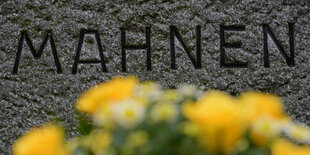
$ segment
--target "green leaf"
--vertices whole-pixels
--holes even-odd
[[[271,155],[271,153],[269,149],[263,148],[256,148],[252,147],[242,152],[238,153],[238,155]]]
[[[88,115],[80,113],[78,113],[78,125],[79,123],[78,129],[81,135],[87,135],[91,132],[92,128],[92,124],[90,118],[89,119]]]
[[[73,155],[93,155],[92,151],[86,148],[82,147],[79,147],[75,149],[73,153]]]

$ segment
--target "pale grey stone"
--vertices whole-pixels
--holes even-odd
[[[0,134],[0,154],[11,154],[11,145],[19,136],[32,127],[41,125],[50,120],[57,118],[63,120],[63,124],[68,130],[68,137],[75,136],[77,132],[74,105],[79,94],[96,84],[107,80],[116,75],[128,75],[121,72],[120,27],[127,28],[127,43],[140,45],[145,43],[145,26],[151,26],[152,66],[152,71],[146,72],[146,51],[127,51],[127,64],[128,74],[134,74],[142,80],[154,80],[167,87],[174,87],[182,83],[193,83],[206,90],[213,88],[227,91],[233,95],[237,95],[246,90],[255,90],[274,93],[282,97],[287,111],[294,120],[310,125],[310,88],[310,61],[309,50],[310,46],[309,1],[303,0],[224,0],[220,1],[202,0],[157,0],[151,1],[135,0],[120,0],[110,1],[90,0],[86,1],[78,0],[51,0],[47,1],[31,0],[27,1],[21,0],[0,0]],[[79,38],[80,29],[95,29],[99,32],[106,62],[108,73],[103,73],[99,65],[79,65],[78,72],[75,76],[71,74],[72,67]],[[57,75],[49,44],[45,50],[41,59],[35,61],[25,43],[17,75],[12,74],[19,39],[22,30],[26,30],[37,50],[44,39],[45,31],[52,29],[60,62],[64,73]],[[176,44],[176,56],[177,70],[170,70],[170,57],[169,28],[170,24],[177,26],[183,38],[194,56],[195,54],[196,39],[195,28],[198,24],[202,26],[202,69],[195,70],[192,64],[180,44]],[[288,67],[274,43],[269,38],[270,56],[270,68],[263,68],[263,24],[268,24],[288,54],[289,51],[288,22],[295,22],[295,59],[296,63],[294,67]],[[225,34],[229,43],[239,41],[243,44],[241,49],[225,49],[229,61],[249,62],[248,68],[220,68],[220,39],[219,35],[220,25],[246,25],[246,32],[229,32]],[[85,41],[82,51],[81,58],[98,58],[98,50],[94,41]],[[94,38],[91,34],[88,39]]]

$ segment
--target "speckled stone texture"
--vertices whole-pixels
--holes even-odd
[[[121,72],[120,26],[126,29],[127,44],[141,45],[145,43],[145,26],[151,27],[152,71],[146,71],[146,50],[132,51],[127,51],[127,67],[128,73],[138,76],[141,80],[153,80],[157,81],[166,87],[174,87],[182,83],[190,83],[198,85],[203,89],[216,88],[237,95],[246,90],[256,90],[274,93],[282,96],[288,113],[297,121],[310,125],[310,88],[310,57],[309,53],[310,43],[310,15],[309,10],[310,2],[305,0],[223,0],[219,1],[203,0],[118,0],[112,1],[90,0],[0,0],[0,7],[0,136],[0,154],[11,154],[11,144],[23,133],[33,127],[41,125],[50,120],[60,119],[68,129],[68,137],[72,136],[77,134],[74,104],[79,94],[95,84],[105,81],[116,75],[127,75]],[[79,65],[77,75],[71,74],[81,29],[91,29],[98,30],[108,71],[104,74],[100,65]],[[36,49],[41,45],[46,33],[50,29],[52,30],[63,73],[57,75],[50,44],[47,46],[39,60],[34,59],[28,47],[25,43],[23,48],[17,76],[12,74],[18,43],[22,30],[26,30]],[[181,45],[176,39],[176,58],[177,70],[170,70],[170,37],[169,28],[170,24],[177,26],[181,35],[194,57],[196,42],[195,26],[201,25],[202,69],[195,70],[193,65]],[[271,39],[268,39],[270,52],[270,68],[264,68],[263,24],[268,24],[288,55],[289,43],[288,22],[295,23],[295,67],[289,67]],[[242,42],[242,49],[226,49],[227,61],[232,62],[248,62],[248,68],[220,68],[220,25],[246,25],[245,31],[237,32],[225,32],[227,42]],[[81,60],[99,58],[97,46],[94,35],[87,35],[82,49]]]

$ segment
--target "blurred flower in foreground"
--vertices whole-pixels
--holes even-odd
[[[204,93],[198,89],[195,85],[184,84],[182,85],[178,88],[178,91],[180,94],[181,95],[185,98],[197,98]]]
[[[280,123],[276,120],[269,117],[260,117],[262,118],[258,119],[252,124],[250,133],[251,137],[254,141],[255,144],[261,146],[266,145],[277,139],[280,135],[282,131],[282,127]]]
[[[13,146],[13,151],[14,155],[65,155],[69,154],[66,147],[64,140],[63,130],[59,126],[50,124],[48,124],[44,126],[43,127],[31,129],[30,131],[16,141]]]
[[[265,146],[280,135],[281,131],[281,127],[280,122],[287,120],[287,115],[285,115],[281,99],[275,95],[257,92],[248,92],[244,93],[238,98],[240,102],[243,116],[244,123],[249,125],[250,129],[251,137],[254,143],[258,146]]]
[[[140,123],[143,121],[145,113],[145,106],[133,100],[126,100],[122,102],[114,105],[113,110],[113,115],[115,119],[116,122],[121,126],[128,129],[131,129],[135,127]]]
[[[284,131],[285,131],[285,134],[295,141],[299,143],[308,144],[310,144],[310,128],[304,125],[297,124],[291,123],[289,123],[286,127]]]
[[[270,94],[263,93],[257,92],[247,92],[245,93],[244,93],[238,98],[241,104],[245,116],[244,117],[247,121],[251,123],[256,120],[262,117],[271,117],[275,119],[282,119],[287,117],[284,112],[284,110],[281,99],[277,96]]]
[[[309,155],[310,153],[310,146],[300,146],[288,141],[289,140],[280,140],[276,142],[275,142],[272,147],[272,155]]]
[[[112,117],[113,111],[113,107],[111,105],[107,104],[102,104],[104,105],[100,105],[94,113],[92,119],[92,120],[94,124],[95,125],[99,126],[103,126],[107,128],[113,128],[115,125],[115,123]]]
[[[215,153],[227,153],[233,151],[237,144],[244,134],[245,130],[244,126],[241,121],[241,117],[240,112],[237,105],[237,101],[229,95],[225,93],[217,91],[210,91],[205,95],[195,104],[185,104],[183,109],[185,117],[196,124],[201,132],[200,140],[207,149],[208,150]]]
[[[195,123],[188,121],[184,122],[181,124],[181,129],[184,134],[190,137],[197,137],[199,134],[199,129],[198,127]]]
[[[139,131],[136,131],[130,134],[127,139],[126,144],[127,145],[134,148],[136,147],[140,147],[147,143],[149,138],[148,133],[142,130],[137,130]]]
[[[162,121],[167,122],[175,120],[178,114],[178,106],[176,104],[167,102],[162,102],[164,103],[158,103],[153,106],[151,110],[151,117],[153,121],[158,122]]]
[[[83,94],[79,98],[76,105],[77,109],[83,112],[90,113],[88,114],[93,114],[101,104],[109,104],[129,98],[133,96],[134,90],[138,81],[135,77],[128,77],[124,78],[120,77],[115,77],[117,78],[114,78],[108,82],[102,83],[94,87],[93,87]]]
[[[159,102],[177,102],[180,98],[180,93],[179,95],[177,91],[172,89],[168,89],[168,90],[163,91],[163,93]]]
[[[109,146],[112,140],[112,136],[107,132],[103,131],[93,131],[87,136],[82,138],[80,141],[81,146],[82,146],[89,149],[94,153],[96,154],[100,153],[104,153],[105,150],[108,149]]]
[[[153,82],[144,82],[140,84],[139,84],[136,89],[134,97],[141,101],[145,104],[152,103],[160,99],[161,95],[162,95],[162,91],[160,87],[157,83]]]
[[[146,150],[147,152],[147,145],[149,141],[149,135],[146,131],[142,130],[137,130],[132,132],[127,135],[125,142],[121,147],[121,152],[120,154],[124,155],[128,155],[145,154],[150,154],[145,152]]]
[[[140,82],[134,77],[116,77],[109,81],[96,86],[81,95],[76,104],[76,109],[89,115],[78,113],[80,136],[71,139],[65,144],[62,129],[55,125],[50,124],[34,129],[16,141],[13,147],[14,155],[64,155],[68,154],[81,155],[111,155],[120,154],[125,155],[148,154],[194,154],[212,154],[217,155],[232,154],[243,155],[247,154],[272,155],[310,155],[310,131],[309,127],[297,124],[285,114],[280,97],[274,95],[257,92],[246,92],[236,98],[221,91],[210,91],[204,94],[197,87],[190,85],[183,85],[175,89],[164,89],[154,82]],[[280,140],[285,138],[292,141]]]

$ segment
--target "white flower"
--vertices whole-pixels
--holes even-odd
[[[201,94],[202,96],[203,92],[199,90],[196,86],[187,84],[185,84],[181,85],[178,89],[178,92],[182,95],[180,96],[184,96],[186,98],[198,98]]]
[[[112,126],[113,122],[111,115],[112,115],[112,110],[111,106],[103,105],[104,106],[100,106],[95,112],[92,119],[93,119],[94,124],[98,126],[103,126],[108,127]]]
[[[285,133],[291,138],[297,141],[298,142],[303,143],[310,144],[310,128],[306,126],[302,125],[297,125],[293,123],[288,124],[285,130]]]
[[[254,132],[265,136],[270,138],[279,136],[279,135],[282,131],[281,123],[274,119],[269,117],[262,117],[253,123],[252,127]]]
[[[162,94],[162,92],[160,88],[160,86],[155,83],[151,82],[146,82],[137,86],[136,91],[135,93],[138,98],[144,98],[150,102],[154,102],[158,100]]]
[[[155,105],[154,106],[151,111],[151,119],[156,122],[163,121],[167,121],[167,122],[175,120],[178,114],[178,106],[175,104],[171,103],[167,103],[163,102],[165,103],[159,103]]]
[[[135,127],[140,123],[143,121],[145,113],[145,106],[139,103],[134,100],[125,100],[114,105],[113,110],[113,115],[116,122],[116,123],[125,128],[130,129]]]

